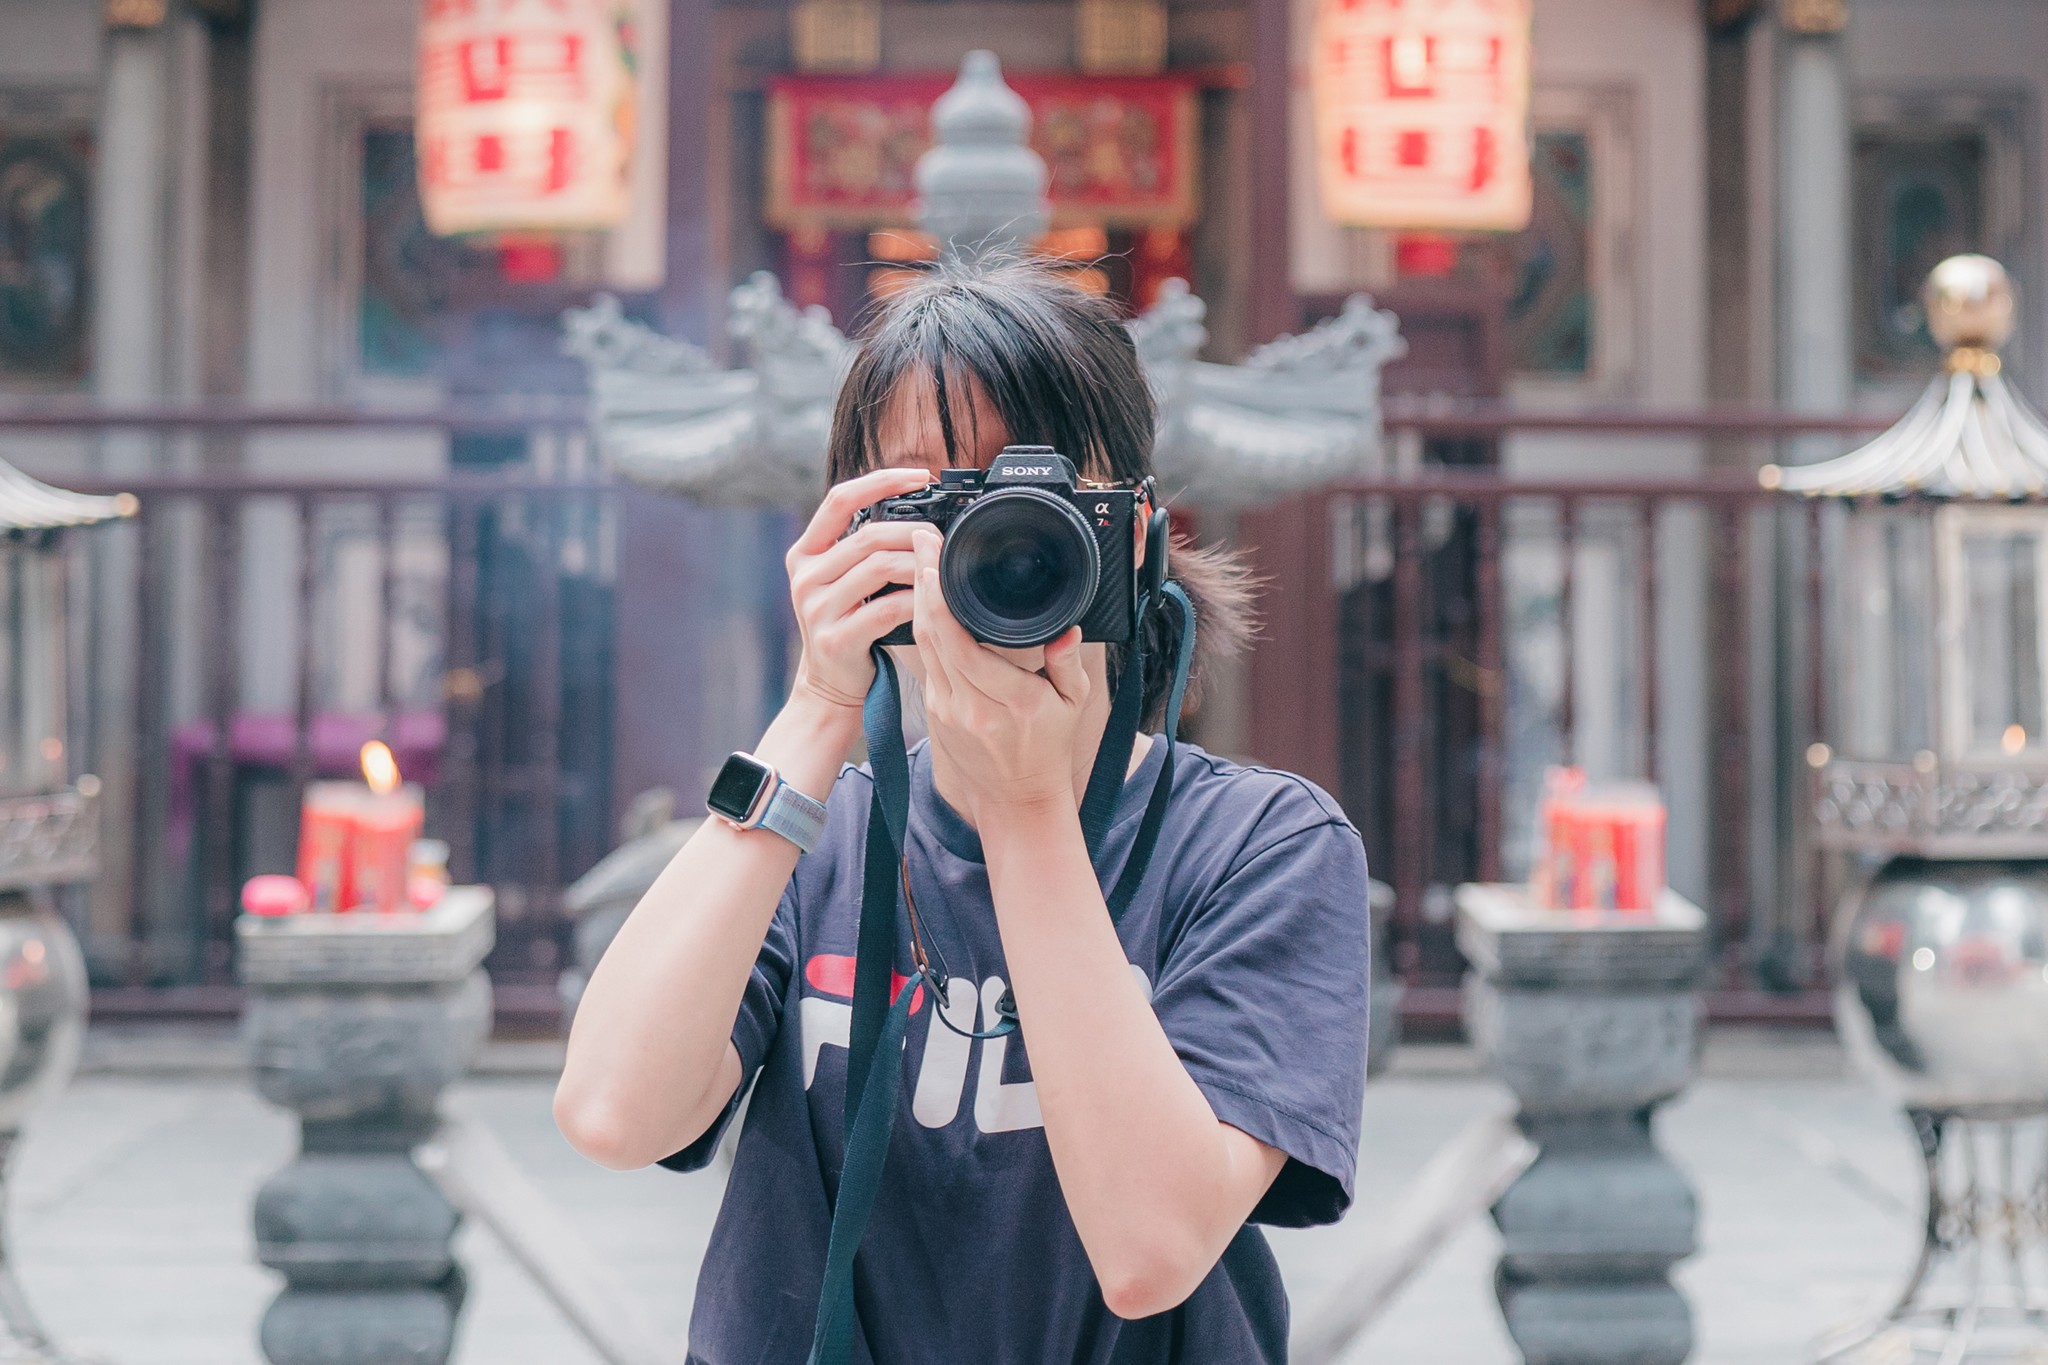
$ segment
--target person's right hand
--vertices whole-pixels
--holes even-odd
[[[884,468],[833,486],[786,558],[794,609],[802,641],[792,697],[802,694],[836,707],[860,710],[875,673],[870,651],[875,641],[913,618],[914,594],[906,590],[875,597],[885,586],[913,584],[917,575],[912,536],[922,522],[873,522],[849,537],[844,534],[856,511],[883,499],[923,489],[932,481],[929,471],[921,468]]]

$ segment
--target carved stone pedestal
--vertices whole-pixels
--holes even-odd
[[[261,1322],[261,1346],[271,1365],[444,1365],[452,1351],[465,1282],[450,1245],[460,1217],[410,1155],[438,1127],[437,1098],[463,1072],[489,1031],[491,987],[480,965],[493,943],[492,896],[486,888],[458,887],[422,916],[308,915],[269,920],[246,917],[238,925],[242,975],[249,991],[244,1027],[259,1093],[301,1116],[302,1150],[257,1193],[254,1220],[259,1258],[287,1282]]]
[[[1698,1048],[1700,1009],[1695,984],[1708,952],[1705,916],[1669,892],[1654,914],[1595,914],[1533,910],[1520,887],[1469,885],[1458,890],[1458,941],[1474,971],[1466,982],[1465,1021],[1475,1047],[1520,1103],[1519,1123],[1541,1155],[1493,1207],[1503,1246],[1496,1291],[1508,1329],[1528,1365],[1680,1365],[1692,1348],[1691,1314],[1667,1272],[1695,1250],[1696,1203],[1687,1180],[1653,1144],[1653,1108],[1681,1092],[1693,1075]]]

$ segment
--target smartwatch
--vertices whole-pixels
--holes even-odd
[[[764,828],[782,836],[806,854],[820,841],[826,822],[826,806],[784,782],[772,766],[745,752],[735,752],[726,761],[713,781],[707,800],[707,810],[741,829]]]

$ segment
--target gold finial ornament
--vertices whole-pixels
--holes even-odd
[[[166,21],[168,9],[167,0],[104,0],[103,16],[106,27],[121,29],[143,29],[159,27]]]
[[[1940,498],[2011,498],[2048,496],[2048,424],[2006,383],[1997,351],[2015,332],[2016,302],[2012,282],[2000,263],[1983,255],[1960,255],[1943,260],[1930,274],[1923,296],[1930,334],[1947,352],[1946,364],[1904,419],[1870,443],[1837,459],[1790,467],[1766,466],[1759,476],[1764,487],[1817,496],[1858,497],[1918,493]]]
[[[1983,376],[1997,375],[2002,371],[2002,361],[1995,351],[1976,346],[1960,346],[1948,352],[1946,368],[1949,373],[1967,373]]]
[[[1930,275],[1923,295],[1929,329],[1937,343],[1950,352],[1967,347],[1994,353],[2009,340],[2016,326],[2016,299],[2010,279],[2003,265],[1988,256],[1970,254],[1951,257],[1937,265]]]
[[[1849,18],[1848,0],[1783,0],[1781,18],[1785,29],[1797,34],[1822,35],[1838,33],[1846,29]]]

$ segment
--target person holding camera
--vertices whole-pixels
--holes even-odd
[[[554,1112],[571,1144],[606,1167],[705,1165],[751,1086],[752,1099],[695,1295],[688,1360],[703,1365],[820,1361],[1247,1365],[1285,1360],[1288,1308],[1277,1267],[1255,1224],[1301,1226],[1336,1221],[1351,1199],[1364,1082],[1368,983],[1367,872],[1360,838],[1333,799],[1305,780],[1170,742],[1183,688],[1250,635],[1249,582],[1232,557],[1166,541],[1148,466],[1156,416],[1130,333],[1113,307],[1042,266],[1016,261],[943,265],[885,301],[843,385],[830,434],[829,492],[786,558],[802,648],[788,700],[750,754],[736,754],[714,781],[709,818],[648,890],[592,976],[575,1019]],[[929,738],[895,761],[895,666],[911,675]],[[870,766],[850,767],[869,700]]]

